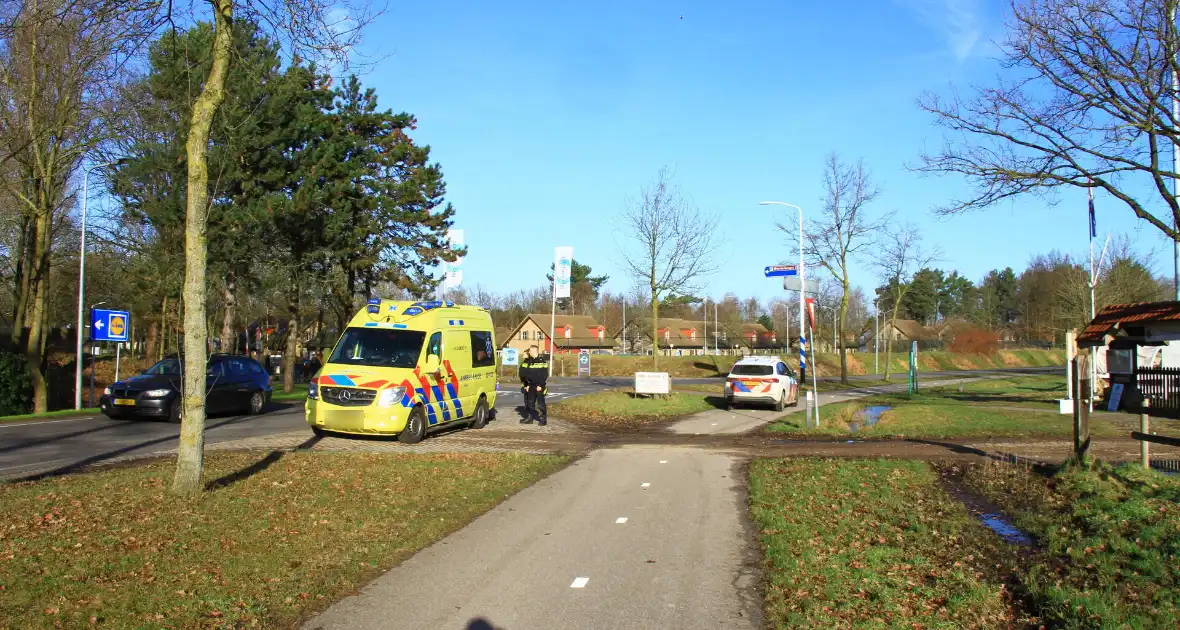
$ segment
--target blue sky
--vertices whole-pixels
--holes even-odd
[[[364,50],[375,64],[362,78],[377,90],[382,106],[414,113],[420,122],[415,138],[432,146],[434,160],[441,162],[470,252],[465,265],[465,283],[503,292],[542,285],[556,245],[573,245],[577,259],[611,275],[609,290],[625,291],[633,284],[621,269],[613,218],[665,164],[673,168],[677,182],[705,213],[722,216],[727,246],[718,256],[719,270],[707,283],[706,293],[716,297],[728,291],[765,300],[781,295],[781,284],[762,277],[761,269],[787,256],[786,238],[773,230],[775,211],[756,204],[763,199],[784,200],[817,212],[821,206],[823,157],[834,150],[846,159],[863,158],[885,190],[873,208],[922,224],[926,239],[944,251],[942,266],[977,280],[994,267],[1022,268],[1031,255],[1055,249],[1082,254],[1086,249],[1085,193],[1071,192],[1053,208],[1032,197],[980,213],[948,219],[933,218],[929,209],[963,193],[966,184],[955,178],[935,178],[910,172],[924,146],[937,146],[942,135],[914,102],[923,91],[988,82],[998,70],[992,43],[1002,36],[1002,3],[991,0],[906,0],[807,2],[439,2],[390,4],[388,12],[367,29]],[[1162,251],[1165,243],[1152,228],[1139,225],[1126,207],[1098,198],[1098,232],[1131,235],[1142,249]],[[853,282],[868,289],[877,283],[867,264],[856,265]]]

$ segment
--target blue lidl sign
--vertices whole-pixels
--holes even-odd
[[[91,313],[91,339],[95,341],[118,342],[125,342],[129,341],[130,317],[128,312],[100,309],[94,309]]]

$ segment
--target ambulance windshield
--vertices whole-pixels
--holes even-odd
[[[413,368],[417,363],[426,334],[420,331],[396,330],[377,328],[348,328],[337,345],[328,362],[333,364],[401,368]]]

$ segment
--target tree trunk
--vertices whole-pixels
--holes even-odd
[[[149,324],[147,332],[146,345],[144,351],[144,356],[150,361],[156,360],[156,353],[158,348],[159,326],[158,322],[153,320]]]
[[[233,353],[231,346],[234,334],[234,326],[236,299],[236,294],[235,277],[234,273],[231,269],[227,274],[224,292],[224,298],[225,302],[223,323],[219,337],[222,352]]]
[[[13,322],[10,340],[14,346],[20,346],[23,340],[29,292],[30,273],[32,264],[32,257],[31,248],[33,244],[33,238],[31,234],[33,223],[27,216],[22,216],[20,223],[21,234],[17,251],[15,274]]]
[[[840,361],[841,379],[841,383],[846,385],[849,384],[848,376],[847,355],[847,350],[845,340],[845,322],[849,300],[850,283],[846,271],[842,279],[843,295],[840,301],[838,313],[838,319],[836,323],[838,351]]]
[[[215,113],[224,96],[224,85],[229,63],[232,38],[232,0],[210,0],[214,13],[215,34],[210,72],[200,94],[193,105],[186,149],[187,157],[187,188],[185,248],[184,318],[183,409],[176,472],[172,489],[177,493],[188,494],[200,492],[203,482],[203,455],[205,420],[207,352],[206,295],[208,186],[207,156],[211,124]]]
[[[34,230],[34,257],[29,263],[31,270],[31,281],[27,288],[29,296],[24,324],[28,329],[24,350],[30,373],[33,392],[34,413],[44,413],[48,411],[48,385],[45,368],[45,360],[43,340],[46,305],[48,297],[48,280],[50,268],[52,215],[48,210],[36,215]]]
[[[291,291],[288,300],[288,332],[285,352],[283,358],[283,391],[288,394],[294,390],[294,376],[298,346],[298,337],[300,290],[297,272],[293,272]]]
[[[167,317],[168,309],[168,297],[166,293],[162,301],[161,319],[160,328],[160,336],[159,355],[152,358],[155,361],[161,360],[166,354],[167,342],[169,334],[169,330]]]
[[[653,341],[652,345],[653,357],[653,371],[658,370],[658,358],[659,354],[658,331],[659,325],[658,321],[659,309],[659,304],[653,288],[651,303],[652,317],[652,331]]]

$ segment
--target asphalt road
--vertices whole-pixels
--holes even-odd
[[[421,552],[305,625],[311,630],[406,628],[472,630],[547,628],[732,628],[761,628],[758,565],[746,520],[743,472],[735,457],[690,448],[641,448],[601,449],[516,495],[460,531]]]
[[[82,417],[0,424],[0,478],[18,479],[37,474],[61,473],[131,455],[141,455],[176,448],[180,426],[156,421],[111,420],[98,415]],[[225,416],[210,418],[206,434],[207,443],[214,443],[305,430],[301,401],[273,403],[267,413],[257,416]],[[549,400],[553,402],[613,387],[626,386],[634,381],[628,378],[605,377],[576,379],[555,379],[551,381]],[[524,404],[517,385],[504,383],[496,408],[507,417],[514,417],[511,410]],[[1015,370],[992,370],[965,372],[923,373],[924,377],[974,376],[1003,373],[1045,373],[1064,368],[1032,368]],[[719,384],[719,378],[709,379],[676,379],[676,383]]]

